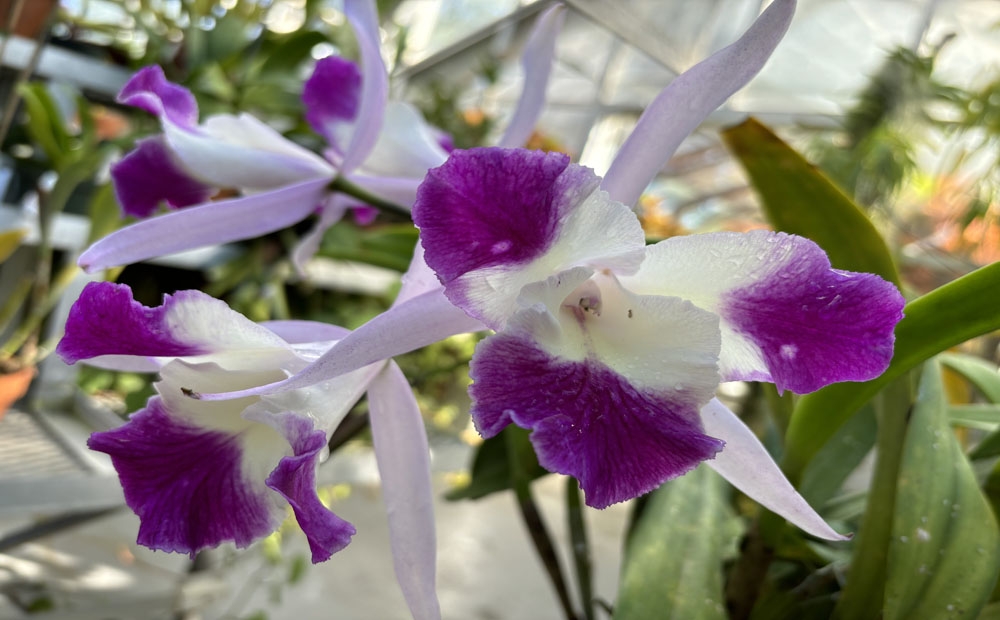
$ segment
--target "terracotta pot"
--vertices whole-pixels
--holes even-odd
[[[6,411],[26,393],[35,375],[36,367],[30,366],[10,373],[0,374],[0,420],[5,415]]]
[[[13,30],[16,35],[28,38],[35,38],[45,25],[49,15],[57,5],[57,0],[24,0],[18,18],[15,23]],[[6,21],[12,10],[17,0],[0,0],[0,28],[7,29]]]

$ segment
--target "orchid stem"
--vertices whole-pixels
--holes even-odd
[[[580,489],[577,480],[572,477],[566,477],[566,498],[567,516],[578,587],[585,620],[595,620],[595,615],[593,591],[592,587],[591,558],[580,495]]]
[[[888,552],[895,512],[895,502],[905,438],[913,402],[913,387],[911,383],[911,374],[907,373],[887,386],[880,395],[881,400],[877,402],[878,425],[876,439],[876,461],[866,509],[858,534],[847,582],[834,610],[833,618],[865,620],[879,618],[883,602]]]
[[[521,464],[524,460],[525,451],[532,450],[527,434],[512,432],[504,431],[511,476],[511,485],[515,493],[523,521],[528,530],[536,551],[543,564],[567,620],[579,620],[572,606],[563,574],[550,536],[541,514],[532,496],[530,489],[530,481]]]
[[[330,184],[328,188],[333,191],[337,191],[356,198],[366,204],[377,208],[385,212],[390,213],[404,217],[408,220],[411,219],[411,215],[410,210],[405,207],[387,200],[374,194],[341,176],[337,176]]]

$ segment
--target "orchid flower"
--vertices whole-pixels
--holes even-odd
[[[427,440],[422,418],[407,381],[394,362],[379,362],[313,386],[276,395],[211,403],[195,400],[185,395],[198,390],[239,389],[277,380],[302,368],[349,332],[339,327],[307,321],[275,321],[257,325],[205,293],[191,290],[166,296],[162,305],[151,309],[135,302],[127,286],[103,282],[88,284],[73,307],[57,351],[67,363],[82,361],[108,369],[159,372],[155,395],[121,427],[91,435],[89,448],[109,454],[119,475],[127,505],[141,518],[137,542],[153,549],[191,554],[230,541],[241,549],[276,530],[290,507],[308,541],[314,563],[326,560],[349,543],[356,529],[324,506],[316,495],[315,469],[326,454],[330,435],[358,399],[367,392],[375,454],[383,486],[397,576],[414,618],[440,618],[435,591],[435,541]]]
[[[795,0],[775,0],[740,39],[675,79],[650,105],[603,180],[565,156],[499,148],[457,151],[420,186],[413,210],[426,260],[444,287],[413,298],[358,329],[298,374],[270,385],[197,397],[212,401],[297,390],[464,329],[441,318],[442,296],[495,332],[478,346],[471,365],[474,424],[484,436],[493,436],[510,422],[532,430],[531,438],[543,467],[579,478],[590,506],[603,507],[633,498],[705,462],[754,499],[816,537],[843,540],[794,489],[753,433],[713,395],[720,381],[750,380],[774,382],[778,388],[807,393],[837,381],[865,381],[885,371],[893,352],[893,329],[902,316],[903,299],[894,286],[875,275],[833,270],[823,250],[807,239],[774,232],[718,233],[674,238],[646,247],[642,228],[629,208],[688,133],[761,69],[787,28],[795,9]]]
[[[323,158],[297,145],[250,115],[215,115],[199,124],[196,100],[187,89],[167,81],[158,65],[142,69],[123,87],[118,100],[158,116],[164,134],[139,141],[135,149],[112,168],[112,180],[124,213],[146,218],[162,203],[178,210],[137,222],[101,239],[82,254],[78,262],[87,272],[205,246],[251,238],[282,229],[318,212],[318,222],[292,253],[299,269],[315,252],[325,231],[342,218],[347,208],[358,201],[330,189],[335,179],[342,178],[381,198],[409,208],[426,170],[444,163],[450,147],[437,130],[429,126],[413,105],[387,101],[388,77],[381,55],[375,3],[371,0],[345,0],[345,13],[355,32],[360,51],[361,66],[335,56],[318,61],[301,94],[307,122],[327,143]],[[527,78],[513,119],[500,143],[514,147],[524,143],[541,110],[554,52],[555,36],[562,25],[562,6],[553,6],[540,17],[527,46],[524,60]],[[239,198],[209,202],[219,188],[238,189],[246,195]]]

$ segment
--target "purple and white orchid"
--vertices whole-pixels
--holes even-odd
[[[140,70],[121,90],[119,101],[158,116],[164,134],[139,141],[135,149],[112,167],[112,179],[124,214],[147,218],[162,204],[181,210],[146,219],[106,236],[80,255],[79,263],[87,272],[186,250],[255,237],[290,226],[317,212],[318,221],[292,254],[299,269],[316,252],[324,232],[360,201],[329,189],[338,176],[377,196],[406,207],[412,205],[417,187],[428,169],[444,163],[450,148],[440,131],[428,125],[412,104],[387,100],[388,78],[380,50],[377,16],[372,0],[345,0],[344,11],[355,32],[361,59],[360,65],[335,56],[318,61],[301,94],[308,123],[328,143],[323,157],[297,145],[249,114],[211,116],[199,124],[196,100],[188,90],[167,80],[158,65]],[[540,16],[526,48],[524,60],[527,77],[517,109],[499,144],[519,147],[527,138],[541,110],[563,11],[556,5]],[[219,189],[238,189],[245,197],[208,202]]]
[[[533,430],[531,438],[543,467],[579,478],[588,504],[600,508],[641,495],[700,464],[722,463],[731,446],[750,434],[713,396],[720,381],[753,380],[774,382],[779,388],[808,393],[836,381],[864,381],[882,374],[892,357],[893,329],[902,316],[903,299],[893,285],[876,276],[833,269],[821,249],[808,239],[773,232],[719,233],[675,237],[646,247],[641,226],[629,208],[609,197],[591,170],[571,163],[566,155],[496,148],[454,152],[445,165],[430,171],[413,208],[428,264],[443,282],[448,299],[496,332],[480,344],[471,362],[473,417],[480,434],[490,438],[511,423]],[[719,469],[745,491],[749,478],[774,464],[769,460],[748,471]],[[798,525],[819,537],[838,538],[821,520],[812,519]]]
[[[775,0],[741,39],[674,80],[650,105],[603,180],[563,155],[497,148],[455,152],[420,185],[414,211],[426,260],[444,287],[408,300],[352,333],[300,373],[272,385],[198,397],[213,401],[299,389],[464,330],[443,313],[443,296],[496,333],[480,343],[472,362],[473,419],[483,436],[493,436],[511,422],[528,429],[543,466],[579,478],[589,504],[598,508],[635,497],[705,462],[754,499],[816,537],[843,540],[797,493],[753,433],[713,395],[720,381],[753,380],[774,382],[778,388],[808,393],[832,382],[869,380],[884,371],[893,353],[893,329],[902,316],[903,299],[894,286],[873,275],[834,270],[822,250],[809,240],[773,232],[723,233],[674,238],[646,247],[642,228],[629,208],[682,141],[712,111],[760,70],[787,28],[795,9],[795,0]]]
[[[435,589],[435,540],[427,438],[420,412],[406,379],[394,362],[378,362],[326,382],[276,395],[205,403],[187,396],[197,390],[242,389],[278,380],[301,369],[350,332],[332,325],[307,321],[274,321],[256,325],[220,301],[198,291],[184,291],[165,297],[162,305],[151,309],[136,302],[127,286],[103,282],[88,284],[73,307],[57,352],[68,364],[79,361],[105,368],[159,373],[155,395],[121,427],[91,435],[89,448],[109,454],[124,488],[126,503],[141,518],[137,542],[153,549],[191,554],[229,541],[241,549],[276,530],[290,508],[307,538],[314,563],[326,560],[349,543],[356,529],[324,506],[316,495],[315,469],[326,456],[329,436],[362,395],[368,395],[371,432],[384,493],[397,576],[414,618],[440,618]],[[405,281],[403,292],[408,295],[425,286],[418,276]]]

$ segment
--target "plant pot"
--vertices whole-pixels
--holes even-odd
[[[27,38],[35,38],[45,26],[50,13],[57,7],[57,0],[24,0],[17,20],[14,25],[13,31],[16,35]],[[6,21],[11,14],[16,0],[0,0],[0,27],[7,31],[9,27]]]
[[[29,366],[12,372],[0,374],[0,418],[1,420],[9,408],[22,397],[23,397],[28,390],[35,375],[36,370],[34,366]]]

